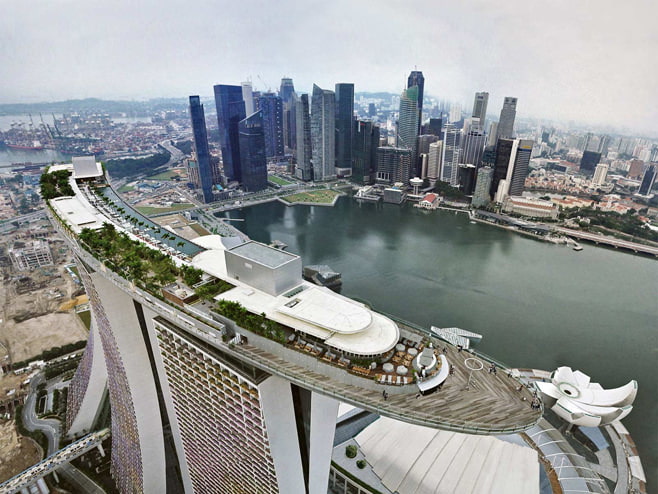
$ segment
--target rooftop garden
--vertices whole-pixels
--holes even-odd
[[[171,283],[179,280],[190,286],[198,285],[202,280],[203,271],[186,265],[176,266],[172,257],[158,250],[149,247],[145,244],[129,237],[126,233],[117,231],[113,224],[105,223],[100,230],[83,229],[78,237],[81,242],[95,257],[101,260],[111,269],[151,293],[158,293],[160,289]],[[200,285],[197,289],[197,295],[202,298],[210,298],[233,287],[229,284],[220,280]]]
[[[65,196],[73,196],[74,192],[69,183],[69,178],[72,173],[68,170],[61,170],[50,173],[46,170],[40,177],[40,193],[43,199],[47,200]]]

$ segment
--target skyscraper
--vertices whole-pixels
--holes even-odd
[[[251,82],[242,82],[242,96],[245,103],[245,111],[246,115],[250,115],[255,112],[255,108],[253,95],[252,86]]]
[[[291,78],[284,77],[281,80],[279,95],[284,103],[289,103],[292,101],[294,92],[295,92],[293,81]]]
[[[374,183],[377,167],[377,149],[379,146],[380,132],[379,127],[370,121],[355,120],[354,124],[352,152],[352,170],[351,181],[361,184],[369,184]]]
[[[496,158],[493,177],[490,192],[497,202],[501,202],[508,196],[520,196],[523,191],[525,181],[527,174],[534,141],[523,139],[499,139],[496,151]]]
[[[460,164],[458,172],[459,178],[459,186],[462,191],[465,195],[472,195],[473,193],[476,182],[476,172],[477,168],[472,164]]]
[[[224,85],[215,85],[214,90],[219,132],[219,137],[223,162],[224,172],[228,180],[241,181],[239,138],[239,122],[246,118],[245,103],[242,94],[243,90],[241,86]]]
[[[212,189],[213,185],[212,180],[212,174],[208,144],[207,133],[204,109],[199,96],[189,96],[189,109],[194,140],[194,146],[197,164],[198,176],[203,197],[205,203],[212,202],[213,198]]]
[[[308,181],[313,179],[311,127],[310,120],[308,94],[294,95],[294,108],[296,116],[295,120],[296,126],[296,148],[295,152],[296,160],[296,169],[295,173],[297,177],[302,180]]]
[[[592,151],[587,151],[586,149],[583,153],[580,163],[579,170],[584,173],[589,175],[593,174],[596,166],[599,162],[601,157],[601,153]]]
[[[314,84],[311,105],[311,116],[310,120],[311,126],[312,157],[313,173],[313,180],[318,181],[329,180],[336,177],[335,164],[335,95],[333,91],[325,90]]]
[[[279,92],[279,96],[282,100],[283,142],[285,148],[293,149],[296,145],[296,137],[295,112],[293,108],[293,97],[295,93],[292,79],[284,77],[281,81]]]
[[[267,188],[267,164],[265,146],[265,138],[262,111],[258,111],[239,122],[239,137],[242,180],[242,186],[245,191],[252,192],[263,190]]]
[[[489,93],[485,92],[476,92],[475,95],[473,107],[472,116],[473,117],[479,118],[480,126],[483,131],[485,127],[485,122],[487,110],[488,101]]]
[[[258,108],[262,113],[263,123],[265,138],[265,145],[266,155],[268,159],[276,159],[284,156],[283,129],[283,103],[282,98],[271,92],[262,93],[258,101]]]
[[[429,122],[424,126],[423,130],[423,134],[429,134],[437,136],[441,139],[443,138],[442,125],[442,118],[430,118]]]
[[[462,139],[461,152],[459,162],[463,164],[472,164],[478,167],[480,166],[486,141],[486,136],[479,125],[475,125],[463,134]]]
[[[424,90],[424,77],[421,71],[412,71],[408,78],[407,85],[407,89],[415,86],[418,87],[417,105],[418,119],[418,123],[417,128],[416,135],[420,134],[423,116],[422,115],[423,106]]]
[[[461,135],[460,130],[455,128],[454,124],[446,124],[444,134],[443,152],[444,152],[442,163],[441,181],[450,183],[455,188],[458,184],[458,170],[460,151],[461,153],[460,142]]]
[[[490,192],[493,175],[493,168],[485,166],[478,170],[476,183],[472,201],[472,205],[475,207],[479,207],[486,206],[491,200]]]
[[[503,106],[501,110],[497,130],[497,139],[504,138],[510,138],[514,137],[514,124],[516,112],[517,98],[513,97],[505,97]]]
[[[410,149],[413,163],[410,173],[416,176],[417,140],[419,129],[419,116],[418,109],[419,93],[420,89],[418,85],[413,85],[402,92],[400,99],[397,141],[397,147]],[[405,181],[406,182],[412,177],[407,177]]]
[[[352,167],[352,150],[354,103],[354,84],[350,83],[337,83],[335,87],[336,111],[336,122],[335,126],[336,130],[335,146],[336,168],[340,170],[339,174],[344,175],[348,174]]]
[[[650,195],[656,180],[656,171],[657,165],[653,164],[648,166],[644,173],[638,192],[638,194],[646,196]]]
[[[437,141],[430,144],[427,163],[427,177],[431,182],[435,182],[439,179],[441,175],[443,155],[443,141]]]
[[[379,147],[377,150],[377,172],[376,179],[377,183],[388,184],[393,184],[399,182],[405,184],[409,184],[410,171],[413,162],[412,157],[412,151],[406,148],[392,147]]]
[[[598,187],[604,184],[606,179],[607,173],[609,169],[609,165],[605,163],[599,163],[596,167],[593,179],[592,180],[592,186]]]

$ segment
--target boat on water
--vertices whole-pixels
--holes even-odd
[[[335,288],[342,285],[342,277],[341,273],[335,272],[327,265],[308,265],[303,268],[302,276],[306,280],[316,284],[317,285],[329,288]]]
[[[579,245],[576,245],[571,248],[575,251],[582,251],[583,249],[583,247]]]
[[[28,143],[22,144],[14,144],[5,142],[6,147],[10,149],[18,150],[37,151],[43,150],[44,146],[38,141],[33,141],[32,145],[26,144]]]

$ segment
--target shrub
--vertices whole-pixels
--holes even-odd
[[[366,464],[366,461],[363,459],[359,459],[361,460],[357,460],[356,464],[359,469],[361,469],[365,468]]]
[[[345,453],[348,458],[352,458],[356,457],[358,450],[356,446],[354,445],[347,445],[346,448]]]

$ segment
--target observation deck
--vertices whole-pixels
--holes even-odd
[[[245,257],[246,273],[253,273],[260,264],[272,269],[295,267],[295,260],[262,258],[256,243],[249,247],[225,248],[215,238],[192,243],[170,232],[163,234],[157,225],[141,217],[121,200],[101,176],[77,181],[73,172],[69,182],[75,194],[73,200],[58,198],[49,201],[48,210],[54,225],[64,235],[79,258],[137,301],[177,327],[193,336],[215,351],[240,360],[268,373],[279,376],[304,388],[401,421],[441,429],[478,434],[507,434],[528,430],[540,420],[543,410],[531,408],[532,392],[497,363],[498,373],[473,372],[464,364],[467,358],[477,358],[487,363],[492,360],[471,350],[462,351],[449,344],[434,340],[429,332],[373,310],[363,304],[301,280],[301,260],[298,283],[290,280],[287,272],[258,288],[250,284],[234,268],[227,252],[237,254],[244,250],[256,261],[252,264]],[[209,301],[177,304],[163,297],[161,290],[166,282],[133,264],[117,265],[117,258],[132,258],[120,253],[111,260],[90,244],[86,225],[92,225],[99,237],[110,229],[132,242],[165,254],[182,274],[186,268],[201,269],[205,284],[220,283],[230,287]],[[413,376],[384,381],[373,368],[389,361],[403,343],[424,346],[433,342],[453,372],[430,394],[422,394]],[[250,314],[243,321],[217,309],[230,304],[239,314]],[[256,316],[263,318],[256,327],[244,327]],[[271,324],[278,330],[264,334],[261,329]],[[75,206],[72,217],[60,205]]]

